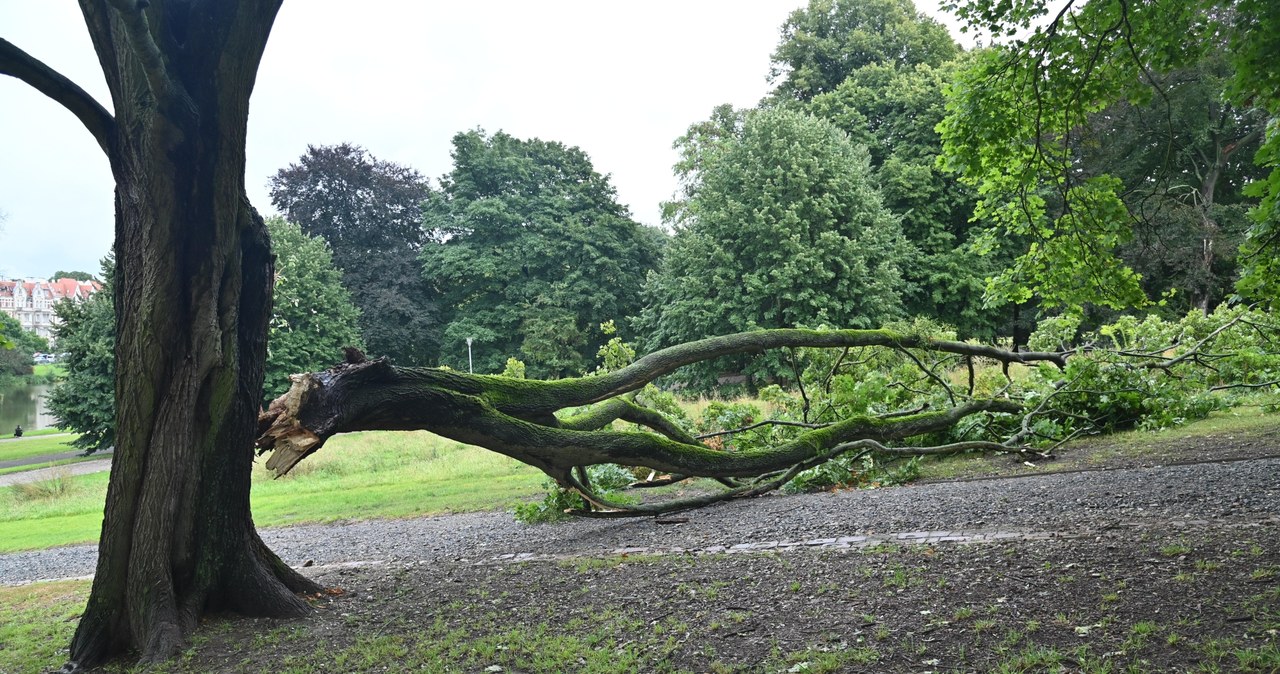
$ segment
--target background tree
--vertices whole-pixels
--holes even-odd
[[[289,388],[289,375],[318,370],[333,362],[334,356],[347,346],[362,347],[358,322],[360,314],[341,282],[342,274],[333,264],[331,251],[323,239],[305,235],[299,226],[277,216],[266,220],[276,258],[276,267],[273,310],[270,323],[264,392],[264,404]]]
[[[276,260],[274,304],[269,327],[264,404],[288,388],[289,375],[316,370],[331,363],[344,346],[360,346],[357,321],[359,312],[340,283],[340,272],[333,266],[329,250],[322,238],[305,236],[298,226],[278,217],[266,219]],[[115,444],[115,314],[113,305],[114,263],[110,257],[103,261],[104,288],[83,302],[62,302],[56,307],[61,323],[55,330],[60,350],[66,353],[67,376],[50,392],[49,406],[62,428],[81,434],[74,444],[89,453]]]
[[[1127,0],[1100,0],[1067,4],[1050,16],[1045,2],[1008,3],[968,0],[952,4],[973,27],[1002,39],[1023,31],[1028,36],[983,53],[952,87],[948,118],[942,126],[947,163],[983,194],[977,213],[995,225],[992,237],[1021,236],[1030,244],[1009,271],[1001,275],[990,289],[1005,297],[1026,298],[1036,294],[1049,304],[1099,304],[1119,308],[1147,303],[1140,277],[1117,254],[1133,235],[1133,202],[1124,199],[1125,176],[1080,170],[1089,128],[1107,108],[1123,101],[1140,107],[1169,94],[1172,73],[1212,62],[1216,54],[1229,53],[1230,77],[1217,96],[1235,101],[1240,115],[1257,106],[1272,118],[1280,109],[1275,60],[1261,55],[1275,53],[1280,14],[1274,4],[1249,0],[1132,3]],[[1279,294],[1274,198],[1280,191],[1280,135],[1265,136],[1254,160],[1269,177],[1252,189],[1262,198],[1244,240],[1242,259],[1247,261],[1238,289],[1274,303]],[[1231,142],[1198,144],[1198,150],[1219,155],[1196,163],[1204,178],[1248,139],[1248,131]],[[1190,147],[1165,124],[1163,166],[1172,168],[1179,146]],[[1195,187],[1202,205],[1206,183],[1199,178],[1164,184]],[[1204,286],[1196,292],[1201,306],[1212,293]],[[1207,223],[1205,233],[1221,231],[1220,224]],[[1203,130],[1222,124],[1219,120],[1195,126]],[[1214,216],[1216,208],[1199,209],[1202,216]],[[1196,170],[1186,163],[1179,170]]]
[[[901,219],[904,236],[911,245],[902,264],[904,310],[910,315],[931,317],[955,327],[960,337],[993,337],[998,330],[1009,332],[1008,314],[983,305],[986,278],[997,271],[1000,255],[981,255],[973,249],[974,237],[981,229],[972,219],[976,193],[936,166],[942,142],[935,128],[945,115],[943,87],[956,70],[955,61],[936,67],[924,63],[904,66],[881,62],[856,68],[831,92],[814,97],[806,108],[813,114],[830,120],[869,149],[872,170],[886,207]]]
[[[256,73],[280,0],[81,1],[80,6],[111,96],[110,112],[78,86],[7,41],[0,40],[0,72],[28,83],[74,114],[105,153],[116,182],[116,388],[116,450],[107,493],[98,562],[89,599],[70,648],[70,659],[82,668],[132,648],[147,662],[174,656],[205,611],[227,611],[274,616],[297,616],[309,609],[296,593],[320,588],[284,564],[260,541],[249,514],[249,490],[271,304],[272,259],[265,224],[249,203],[244,187],[245,142],[249,101]]]
[[[6,313],[0,312],[0,387],[11,385],[33,373],[33,353],[47,351],[49,347],[48,340],[22,328],[19,321]]]
[[[832,124],[800,112],[776,109],[748,112],[739,134],[697,151],[701,159],[691,177],[685,216],[667,250],[661,269],[646,281],[648,302],[639,324],[648,348],[667,346],[718,334],[760,328],[830,325],[861,327],[876,325],[902,314],[900,265],[905,249],[899,222],[886,210],[873,184],[867,152]],[[692,368],[689,377],[707,386],[719,370],[746,371],[762,379],[777,373],[781,364],[765,360],[750,366],[738,358]],[[701,143],[694,128],[688,142]]]
[[[54,308],[60,321],[54,331],[67,373],[48,395],[47,403],[51,412],[59,421],[59,427],[79,433],[73,444],[88,453],[114,446],[116,429],[115,380],[115,361],[114,260],[109,256],[102,261],[102,289],[81,302],[61,302]]]
[[[422,226],[422,207],[430,192],[428,181],[415,170],[373,157],[363,148],[345,143],[333,146],[310,146],[298,162],[280,170],[270,181],[271,202],[288,221],[297,223],[307,235],[323,237],[333,251],[333,260],[342,271],[342,282],[361,311],[360,323],[363,340],[372,354],[387,355],[405,365],[434,365],[438,359],[439,337],[438,309],[431,291],[421,278],[418,256],[429,239]]]
[[[776,83],[775,98],[807,101],[820,94],[832,92],[856,69],[873,64],[907,67],[923,64],[938,66],[955,58],[960,51],[944,25],[919,13],[911,0],[811,0],[807,6],[791,13],[782,29],[782,40],[773,55],[770,81]]]
[[[69,278],[84,282],[95,280],[95,278],[91,273],[80,271],[56,271],[51,277],[52,279]]]
[[[1237,274],[1238,249],[1249,226],[1248,210],[1258,202],[1243,193],[1245,185],[1265,177],[1264,170],[1252,161],[1261,143],[1268,118],[1262,109],[1237,106],[1223,96],[1229,74],[1225,53],[1210,54],[1193,66],[1161,75],[1155,85],[1160,93],[1145,103],[1116,102],[1094,116],[1089,125],[1079,130],[1083,169],[1093,174],[1112,173],[1123,181],[1122,197],[1133,219],[1134,237],[1118,251],[1120,258],[1142,275],[1142,287],[1149,297],[1167,296],[1165,312],[1179,316],[1194,307],[1207,314],[1230,293]]]
[[[426,223],[440,241],[422,249],[423,274],[446,306],[442,362],[460,370],[467,367],[466,337],[474,338],[475,369],[484,372],[501,372],[507,357],[523,356],[531,376],[555,377],[586,372],[606,337],[596,329],[602,319],[625,321],[640,311],[640,288],[645,272],[655,266],[662,235],[633,221],[606,177],[596,172],[584,151],[552,141],[519,139],[502,132],[489,136],[478,130],[454,136],[454,170],[440,180],[441,188],[428,202]]]

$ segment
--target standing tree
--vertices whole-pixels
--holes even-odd
[[[1225,54],[1218,52],[1192,67],[1161,75],[1157,84],[1162,94],[1144,103],[1117,102],[1091,118],[1090,124],[1081,130],[1083,170],[1093,174],[1112,173],[1124,182],[1123,199],[1133,219],[1134,239],[1119,251],[1121,258],[1142,275],[1143,286],[1148,296],[1157,297],[1175,291],[1165,302],[1171,314],[1181,314],[1194,307],[1207,314],[1229,294],[1236,274],[1239,245],[1249,223],[1247,211],[1258,203],[1242,193],[1245,185],[1266,176],[1263,168],[1252,162],[1265,132],[1268,117],[1262,109],[1235,105],[1223,96],[1228,70]]]
[[[32,332],[23,329],[19,321],[6,313],[0,312],[0,387],[8,386],[17,380],[33,374],[33,352],[48,350],[48,341]]]
[[[994,225],[994,237],[1024,236],[1031,245],[991,287],[998,295],[1021,300],[1037,295],[1047,304],[1095,303],[1120,308],[1148,303],[1138,275],[1116,255],[1132,236],[1134,219],[1126,187],[1149,192],[1153,183],[1140,172],[1129,185],[1114,173],[1082,170],[1092,125],[1110,106],[1124,102],[1140,106],[1181,95],[1168,89],[1178,71],[1202,67],[1225,54],[1230,77],[1207,103],[1222,112],[1232,100],[1241,118],[1197,124],[1199,129],[1226,134],[1199,144],[1191,163],[1175,156],[1189,145],[1167,104],[1158,125],[1165,127],[1153,156],[1174,171],[1200,172],[1165,183],[1195,189],[1199,215],[1215,218],[1217,178],[1254,139],[1245,118],[1270,117],[1272,132],[1260,131],[1262,145],[1252,159],[1266,178],[1245,190],[1261,198],[1242,244],[1243,273],[1236,289],[1273,304],[1280,300],[1280,212],[1275,208],[1280,192],[1280,133],[1273,132],[1280,109],[1280,72],[1274,56],[1280,48],[1280,8],[1267,0],[1211,0],[1143,2],[1128,0],[1092,0],[1052,6],[1042,0],[1014,3],[997,0],[952,0],[949,4],[974,27],[999,39],[1018,37],[981,54],[949,89],[948,117],[941,126],[946,164],[979,189],[978,215]],[[1209,242],[1222,228],[1218,222],[1204,222],[1204,261],[1212,265]],[[1214,289],[1202,283],[1197,300],[1204,307]]]
[[[305,235],[298,225],[274,216],[266,221],[276,256],[276,269],[274,289],[274,307],[270,322],[264,396],[274,398],[288,388],[290,374],[316,370],[332,362],[334,355],[347,346],[360,346],[359,321],[360,313],[341,282],[341,273],[333,264],[331,252],[323,239]]]
[[[782,29],[782,39],[774,54],[770,80],[778,84],[773,96],[782,99],[810,100],[815,96],[833,91],[857,68],[879,63],[897,67],[909,67],[919,64],[938,66],[955,58],[960,50],[944,25],[919,13],[911,0],[811,0],[807,6],[791,13]]]
[[[585,372],[606,339],[595,327],[603,319],[627,320],[641,309],[640,289],[645,273],[657,263],[659,233],[632,220],[606,176],[597,173],[583,150],[539,139],[521,140],[500,131],[490,137],[478,130],[454,136],[454,170],[441,180],[441,191],[433,196],[427,209],[427,225],[440,235],[440,243],[423,248],[423,274],[438,291],[448,309],[444,334],[446,362],[456,368],[466,368],[466,338],[476,341],[476,368],[499,373],[508,357],[524,357],[532,376],[563,376]]]
[[[422,207],[429,194],[428,181],[415,170],[373,157],[363,148],[345,143],[333,146],[310,146],[297,163],[281,170],[270,180],[272,204],[291,222],[297,223],[307,235],[323,237],[333,251],[334,262],[342,269],[344,285],[361,311],[361,333],[370,351],[407,365],[433,365],[438,359],[439,328],[436,305],[430,289],[421,278],[418,256],[428,239],[422,225]]]
[[[264,396],[272,398],[288,389],[290,374],[323,368],[343,347],[359,345],[358,311],[340,282],[341,273],[333,266],[330,251],[322,239],[305,236],[298,226],[275,216],[266,221],[276,259],[273,312],[270,320]],[[67,377],[50,393],[49,406],[63,428],[80,433],[74,445],[91,452],[112,446],[115,441],[115,314],[113,304],[114,263],[110,257],[103,262],[104,289],[80,303],[62,302],[56,308],[60,321],[56,331],[60,350],[66,352]]]
[[[115,362],[114,259],[109,256],[102,261],[103,288],[81,302],[61,302],[54,307],[59,320],[55,333],[59,351],[66,354],[62,361],[67,373],[47,397],[49,409],[58,420],[61,428],[79,433],[72,445],[89,453],[115,445]]]
[[[688,180],[687,201],[668,210],[680,213],[680,227],[669,246],[660,272],[648,278],[649,301],[639,325],[649,347],[658,347],[740,330],[828,325],[868,327],[901,315],[901,262],[905,248],[898,220],[885,209],[872,181],[867,153],[832,123],[787,109],[749,112],[739,132],[724,108],[718,111],[713,133],[697,124],[686,138],[684,165],[693,174]],[[741,370],[741,360],[709,364],[690,371],[700,384],[709,384],[719,369]],[[762,379],[778,373],[778,363],[762,363],[757,373]]]
[[[956,327],[961,337],[993,337],[999,324],[999,314],[982,303],[986,277],[997,271],[994,259],[975,254],[970,245],[982,228],[971,220],[976,194],[936,165],[942,142],[935,128],[944,116],[943,87],[956,70],[955,62],[936,67],[925,64],[906,66],[877,63],[857,68],[832,92],[816,96],[806,107],[812,114],[830,120],[869,148],[872,169],[887,208],[901,219],[904,236],[910,243],[909,259],[902,264],[905,283],[903,297],[906,313],[932,317]]]
[[[128,649],[136,649],[146,662],[174,655],[204,612],[226,610],[265,616],[301,616],[308,605],[294,593],[320,588],[284,564],[260,541],[249,511],[250,470],[266,353],[273,264],[265,223],[249,203],[244,186],[246,125],[255,75],[281,0],[150,0],[81,0],[80,5],[110,92],[111,112],[71,81],[7,41],[0,40],[0,72],[26,82],[75,114],[104,152],[116,182],[116,453],[109,483],[97,567],[89,600],[70,648],[71,661],[85,667]]]
[[[67,278],[71,278],[80,281],[90,281],[96,279],[93,275],[87,272],[79,271],[56,271],[51,277],[52,279]]]

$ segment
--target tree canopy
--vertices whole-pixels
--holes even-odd
[[[646,271],[656,266],[661,234],[634,221],[619,202],[608,177],[596,172],[588,156],[580,149],[538,139],[521,140],[501,131],[491,135],[478,130],[457,134],[453,140],[453,170],[440,180],[440,190],[433,194],[426,209],[426,224],[439,242],[422,248],[423,275],[439,295],[445,309],[441,361],[459,370],[467,367],[467,339],[472,337],[475,368],[482,372],[501,372],[508,357],[524,358],[531,376],[565,376],[586,372],[606,337],[595,328],[603,319],[624,322],[640,311],[640,287]]]
[[[872,180],[868,153],[832,124],[801,112],[778,109],[748,112],[740,130],[720,126],[722,133],[711,139],[695,125],[686,139],[686,156],[698,155],[689,180],[689,200],[680,207],[684,214],[659,271],[647,281],[648,303],[640,320],[647,347],[654,348],[725,333],[749,329],[828,325],[868,327],[901,315],[901,264],[905,249],[899,222],[886,210]],[[703,369],[698,376],[705,381],[716,373]]]
[[[48,341],[32,332],[23,329],[17,319],[4,312],[0,312],[0,386],[8,385],[20,378],[33,373],[33,353],[48,350]]]
[[[904,307],[907,314],[932,317],[955,327],[963,337],[991,337],[1002,324],[999,313],[983,304],[986,277],[996,272],[1000,255],[980,256],[970,245],[980,228],[972,219],[975,193],[936,165],[942,142],[935,129],[944,116],[943,88],[959,67],[954,61],[936,67],[923,63],[902,66],[881,62],[856,68],[831,92],[814,97],[806,108],[813,114],[830,120],[869,149],[873,174],[886,207],[901,219],[904,236],[911,245],[902,266]]]
[[[791,13],[782,29],[782,39],[773,55],[770,80],[776,83],[775,96],[806,101],[818,95],[834,91],[854,70],[872,64],[910,67],[919,64],[938,66],[957,57],[959,48],[943,25],[919,13],[911,0],[812,0],[808,5]]]
[[[340,282],[341,275],[332,262],[328,246],[321,238],[304,235],[299,226],[276,216],[266,220],[276,258],[273,307],[269,326],[263,404],[287,390],[291,374],[319,370],[331,363],[344,347],[361,347],[358,323],[359,311]],[[89,453],[115,445],[115,335],[117,317],[114,308],[114,261],[108,257],[102,264],[103,289],[81,302],[61,302],[55,307],[61,323],[55,328],[60,351],[65,352],[66,375],[49,395],[49,406],[62,428],[81,434],[73,444]]]
[[[95,277],[91,273],[80,271],[56,271],[50,278],[54,279],[65,278],[71,278],[80,281],[88,281],[95,280]]]
[[[102,261],[103,288],[81,302],[61,302],[54,308],[60,321],[54,332],[67,374],[49,394],[47,400],[50,411],[58,420],[61,428],[79,433],[73,445],[89,453],[114,446],[116,426],[115,383],[115,344],[116,318],[114,308],[114,260],[109,256]]]
[[[270,180],[271,203],[291,222],[297,223],[307,235],[323,237],[333,251],[333,260],[342,271],[343,284],[360,310],[361,338],[372,353],[389,356],[401,363],[423,365],[437,363],[439,335],[438,308],[433,293],[420,277],[418,257],[429,238],[422,225],[422,208],[430,192],[428,181],[414,169],[375,158],[363,148],[346,143],[332,146],[310,146],[298,162],[278,171]]]
[[[269,328],[264,397],[269,400],[286,391],[291,374],[318,370],[328,365],[344,347],[362,348],[358,324],[360,313],[341,281],[341,272],[334,266],[329,248],[323,238],[306,236],[297,224],[276,217],[266,219],[276,257],[276,268],[273,309]]]
[[[1275,54],[1280,12],[1270,3],[1248,0],[1132,3],[1127,0],[1099,0],[1066,4],[1050,16],[1047,2],[1001,3],[984,0],[951,3],[972,27],[1006,41],[982,53],[950,88],[949,115],[942,126],[947,164],[982,193],[976,214],[996,227],[994,236],[1025,237],[1030,243],[1013,267],[994,281],[991,290],[1000,296],[1025,299],[1034,294],[1049,304],[1097,303],[1115,307],[1140,306],[1148,302],[1137,273],[1117,256],[1119,247],[1132,239],[1133,212],[1124,198],[1125,181],[1114,173],[1079,171],[1080,159],[1096,148],[1085,145],[1090,127],[1109,106],[1124,102],[1140,106],[1177,97],[1175,72],[1198,68],[1225,53],[1232,72],[1213,99],[1232,101],[1240,115],[1229,124],[1249,126],[1249,108],[1259,108],[1272,118],[1280,109],[1279,68],[1262,54]],[[1278,294],[1275,195],[1280,192],[1280,136],[1270,133],[1253,159],[1269,176],[1250,190],[1261,198],[1243,242],[1241,259],[1248,261],[1238,287],[1245,294],[1274,302]],[[1200,191],[1212,166],[1244,147],[1253,131],[1246,128],[1234,141],[1202,145],[1200,149],[1216,156],[1198,166],[1202,176],[1190,184]],[[1181,142],[1171,130],[1172,111],[1166,115],[1163,165],[1174,167]],[[1222,118],[1201,122],[1194,127],[1208,131],[1222,124]],[[1217,223],[1205,223],[1210,233],[1221,228]],[[1212,208],[1201,208],[1202,216],[1212,216]]]

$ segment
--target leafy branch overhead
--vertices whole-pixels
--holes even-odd
[[[1029,242],[1013,266],[993,280],[989,289],[994,298],[1022,301],[1036,295],[1047,305],[1097,304],[1118,308],[1148,305],[1150,290],[1133,265],[1141,262],[1120,255],[1153,219],[1173,223],[1181,210],[1194,225],[1198,261],[1187,291],[1206,313],[1223,295],[1214,278],[1218,256],[1232,257],[1240,246],[1238,293],[1272,303],[1280,296],[1275,198],[1280,192],[1280,135],[1273,131],[1280,106],[1274,61],[1280,17],[1273,4],[1257,0],[1198,0],[1191,2],[1136,2],[1121,0],[1058,3],[955,0],[946,4],[979,33],[994,37],[998,46],[979,51],[949,87],[948,115],[941,125],[944,166],[959,173],[981,196],[974,216],[990,223],[989,243],[1014,237]],[[1237,230],[1230,208],[1241,183],[1251,182],[1246,195],[1261,198]]]

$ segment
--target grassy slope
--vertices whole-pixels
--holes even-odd
[[[57,666],[66,658],[66,651],[87,598],[90,582],[84,580],[41,583],[15,587],[0,587],[0,671],[9,674],[39,674]]]
[[[539,471],[489,451],[452,442],[424,432],[407,433],[359,433],[336,437],[319,453],[299,466],[289,477],[275,481],[263,468],[255,468],[252,498],[255,523],[263,527],[312,522],[437,514],[443,512],[500,509],[540,492],[544,479]],[[108,474],[56,478],[32,485],[0,489],[0,553],[95,541],[99,535]]]
[[[1208,418],[1181,426],[1155,431],[1127,431],[1105,436],[1077,440],[1055,451],[1058,460],[1045,462],[1034,458],[1026,463],[1012,457],[978,453],[927,459],[922,463],[920,479],[927,480],[961,479],[974,477],[1018,475],[1095,468],[1115,464],[1133,464],[1148,459],[1158,463],[1194,460],[1214,460],[1214,456],[1200,454],[1194,451],[1182,452],[1180,456],[1170,456],[1169,447],[1194,439],[1208,439],[1214,436],[1227,440],[1257,436],[1274,435],[1280,427],[1280,415],[1264,413],[1260,407],[1250,406],[1212,413]]]
[[[39,431],[31,433],[29,438],[25,433],[23,438],[10,441],[0,442],[0,461],[5,461],[24,458],[75,451],[75,447],[69,445],[78,436],[67,434],[63,434],[59,431],[48,429],[48,433]]]

